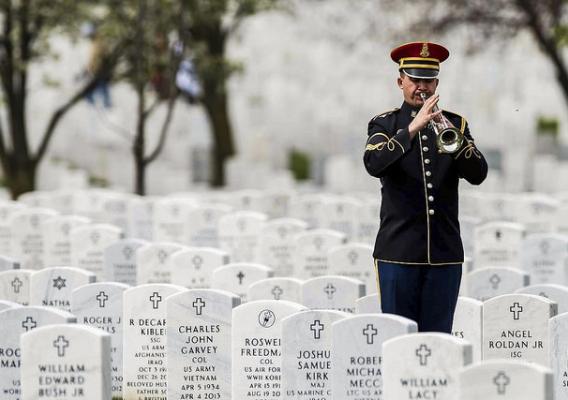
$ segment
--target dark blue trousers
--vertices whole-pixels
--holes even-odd
[[[396,264],[376,261],[377,268],[381,306],[383,313],[391,313],[417,321],[419,332],[440,332],[451,333],[453,318],[458,296],[462,271],[461,264],[443,266],[413,265]]]

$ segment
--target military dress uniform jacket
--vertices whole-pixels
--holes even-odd
[[[439,154],[436,145],[436,134],[428,127],[422,129],[411,141],[408,126],[417,111],[405,102],[401,108],[378,115],[368,123],[368,138],[364,155],[364,165],[369,174],[381,180],[382,201],[380,215],[380,226],[373,255],[380,261],[404,264],[430,265],[458,264],[463,262],[463,252],[458,217],[458,179],[463,178],[477,186],[486,178],[488,166],[483,156],[476,147],[469,131],[467,121],[459,115],[445,111],[442,113],[466,136],[462,147],[454,154]]]

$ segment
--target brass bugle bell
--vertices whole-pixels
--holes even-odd
[[[433,118],[429,123],[436,136],[436,143],[439,153],[450,154],[454,153],[461,148],[464,138],[463,133],[458,129],[441,113],[436,122]],[[421,91],[420,96],[424,102],[428,99],[427,94]],[[436,113],[439,109],[435,104],[431,111]]]

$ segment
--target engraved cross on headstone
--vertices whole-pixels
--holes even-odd
[[[417,357],[419,357],[421,366],[426,366],[428,361],[428,357],[432,356],[431,355],[431,349],[429,349],[427,345],[423,344],[422,343],[418,349],[417,348],[415,353]]]
[[[159,294],[158,292],[153,292],[152,296],[149,299],[152,303],[154,309],[158,309],[159,305],[159,304],[162,300],[162,298]]]
[[[160,250],[157,255],[158,261],[159,259],[160,264],[164,264],[164,263],[168,256],[167,252],[164,250]]]
[[[122,252],[125,258],[128,260],[130,259],[134,252],[133,248],[129,246],[125,246],[127,247],[124,247]]]
[[[373,324],[368,324],[362,333],[367,337],[367,344],[371,345],[374,344],[374,337],[378,334],[378,330],[375,328]]]
[[[327,283],[329,284],[324,288],[324,291],[327,295],[329,300],[331,300],[332,299],[335,292],[336,292],[336,288],[330,283]]]
[[[242,271],[238,271],[240,272],[235,276],[239,279],[239,285],[242,285],[244,277],[245,277],[244,273]]]
[[[502,371],[501,371],[494,377],[493,382],[497,387],[498,394],[501,395],[506,393],[506,388],[510,383],[510,378]]]
[[[352,265],[353,265],[357,262],[358,256],[357,252],[355,251],[350,251],[347,256],[351,264]]]
[[[192,305],[196,312],[196,315],[202,315],[202,311],[206,304],[203,300],[202,298],[198,297],[192,304]]]
[[[323,331],[325,327],[323,324],[321,324],[320,320],[316,320],[310,325],[310,329],[314,334],[314,339],[321,339],[321,331]]]
[[[517,302],[515,302],[510,308],[510,312],[514,314],[513,315],[514,320],[519,320],[520,316],[520,312],[521,314],[523,311],[523,307]]]
[[[37,322],[30,316],[29,316],[23,321],[22,322],[22,326],[26,331],[26,332],[37,327]]]
[[[64,357],[66,348],[69,347],[69,341],[65,339],[65,337],[61,335],[53,342],[53,347],[57,348],[59,357]]]
[[[490,277],[489,282],[491,283],[492,287],[494,290],[498,289],[499,285],[500,281],[501,283],[501,279],[498,274],[494,274]]]
[[[96,300],[98,300],[100,309],[105,307],[105,304],[109,297],[108,296],[104,291],[102,291],[96,296]]]
[[[203,263],[203,258],[199,255],[195,255],[191,260],[193,265],[196,270],[199,270],[201,267]]]
[[[15,293],[19,293],[22,285],[23,285],[23,282],[18,278],[20,277],[15,277],[11,283],[12,288],[13,286],[14,292]]]
[[[495,233],[495,237],[498,242],[500,240],[502,236],[502,232],[499,230],[498,229]]]
[[[271,293],[273,294],[275,300],[280,300],[280,296],[282,295],[283,291],[283,290],[280,286],[276,286],[272,289]]]

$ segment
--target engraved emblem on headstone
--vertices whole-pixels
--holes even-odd
[[[57,348],[59,358],[60,357],[64,357],[66,348],[69,347],[69,341],[65,339],[65,337],[61,335],[53,342],[53,347]]]
[[[275,300],[280,300],[280,297],[283,293],[283,289],[278,286],[278,285],[274,287],[271,292],[273,295]]]
[[[520,319],[520,315],[523,311],[523,307],[517,302],[515,302],[510,308],[510,312],[514,314],[513,315],[514,320],[518,320]]]
[[[200,269],[203,263],[203,258],[199,255],[195,255],[192,259],[191,261],[195,269],[198,270]]]
[[[498,274],[494,274],[490,277],[489,282],[490,282],[492,287],[494,290],[498,289],[499,285],[500,281],[501,283],[501,279]]]
[[[351,265],[355,265],[355,264],[357,261],[359,256],[358,255],[356,251],[350,251],[347,256],[351,264]]]
[[[179,206],[177,205],[175,205],[171,207],[171,212],[172,216],[178,216],[179,214]]]
[[[343,204],[338,204],[336,208],[337,213],[339,214],[343,214],[344,210],[344,208]]]
[[[30,316],[29,316],[23,321],[22,322],[22,326],[26,331],[27,332],[37,327],[37,322]]]
[[[539,296],[541,296],[546,298],[550,298],[545,294],[547,293],[541,292],[540,291]]]
[[[427,345],[423,344],[421,344],[418,349],[416,349],[415,353],[419,360],[421,366],[427,366],[428,361],[428,357],[432,356],[431,355],[431,349],[429,349]]]
[[[246,220],[239,218],[236,223],[236,225],[239,231],[241,232],[245,231],[247,223],[246,224]]]
[[[96,297],[96,299],[99,303],[99,307],[101,308],[104,308],[109,297],[108,296],[104,291],[100,291]]]
[[[273,311],[266,309],[262,310],[259,314],[258,320],[260,325],[265,328],[269,328],[274,325],[276,319]]]
[[[285,238],[287,234],[287,230],[284,226],[280,226],[277,230],[277,232],[280,238],[283,239]]]
[[[336,288],[330,283],[328,283],[328,284],[324,289],[324,291],[327,295],[329,300],[333,299],[334,293],[336,292]]]
[[[204,217],[205,222],[209,223],[210,222],[213,220],[213,214],[211,210],[205,210],[203,214],[203,219]]]
[[[248,196],[244,196],[242,199],[244,207],[245,206],[246,207],[250,206],[251,200],[252,199]]]
[[[11,285],[13,287],[14,293],[20,293],[20,290],[23,284],[23,282],[18,278],[20,277],[16,277],[12,280]]]
[[[31,215],[30,222],[31,226],[35,228],[39,225],[39,217],[37,215],[33,215],[32,217]]]
[[[128,260],[130,259],[134,252],[133,248],[129,246],[125,246],[122,251],[123,256]]]
[[[506,393],[506,388],[510,383],[510,378],[507,376],[505,372],[501,371],[493,378],[493,383],[496,385],[498,394],[502,395]]]
[[[502,232],[499,230],[498,229],[495,233],[495,237],[498,242],[500,240],[502,236]]]
[[[158,309],[159,307],[160,302],[162,301],[162,297],[160,296],[158,292],[153,292],[152,296],[149,299],[151,303],[152,301],[152,305],[154,309]]]
[[[196,315],[200,316],[201,314],[202,316],[202,311],[206,304],[203,300],[202,298],[198,297],[192,304],[192,305],[196,312]]]
[[[374,337],[378,334],[378,330],[375,328],[373,324],[367,324],[366,328],[362,331],[362,333],[367,339],[367,344],[371,345],[374,344]]]
[[[61,290],[64,287],[66,287],[66,279],[65,279],[60,276],[59,276],[55,279],[53,279],[53,287],[59,289],[57,290]]]
[[[321,339],[321,333],[324,329],[326,327],[322,324],[321,324],[320,320],[314,320],[314,322],[310,325],[310,329],[313,333],[314,335],[314,339]]]
[[[90,236],[91,241],[93,244],[97,244],[101,236],[99,231],[93,231]]]
[[[323,246],[323,238],[319,237],[316,237],[313,242],[313,243],[316,248],[316,250],[320,251],[322,246]]]
[[[243,284],[243,280],[245,276],[245,275],[242,271],[238,271],[240,272],[235,276],[237,277],[239,281],[239,285],[242,285]]]
[[[157,256],[160,263],[160,264],[164,264],[164,263],[168,256],[167,252],[164,250],[159,250]]]
[[[70,231],[71,227],[69,223],[63,223],[61,227],[61,231],[65,236],[69,236]]]

